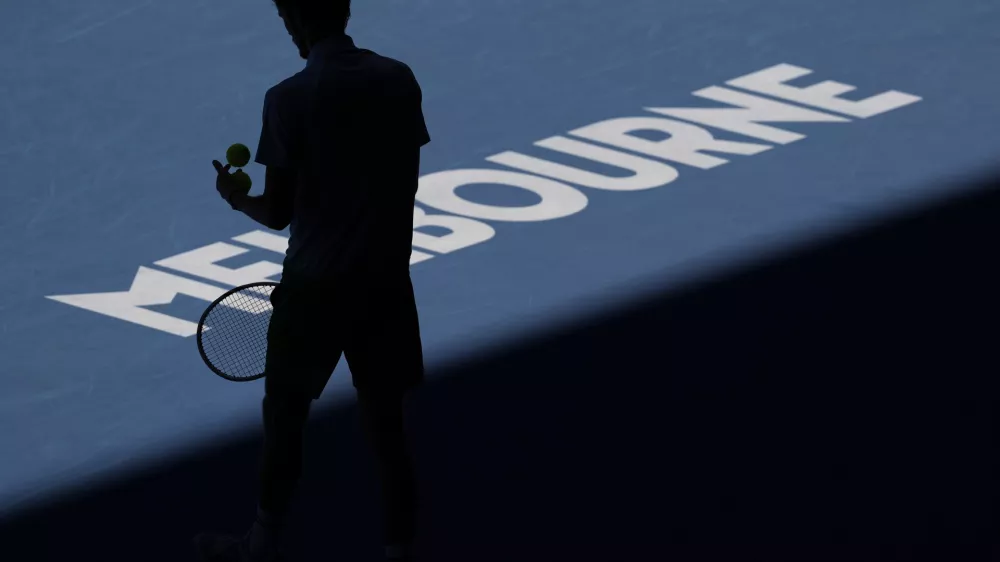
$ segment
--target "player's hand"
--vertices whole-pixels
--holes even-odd
[[[231,166],[228,164],[224,166],[217,160],[213,160],[212,163],[217,173],[216,187],[221,197],[229,203],[232,204],[230,199],[234,193],[240,193],[245,194],[249,193],[249,188],[240,185],[229,171]]]

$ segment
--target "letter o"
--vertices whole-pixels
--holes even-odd
[[[437,172],[421,177],[416,199],[425,205],[450,213],[478,219],[513,222],[528,222],[552,220],[569,216],[581,211],[589,204],[586,195],[577,189],[561,182],[528,174],[501,170],[481,169],[462,169]],[[457,188],[475,184],[494,184],[516,187],[530,191],[542,199],[538,204],[521,207],[508,207],[488,205],[471,202],[458,196]]]

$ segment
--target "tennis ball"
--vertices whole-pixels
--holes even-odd
[[[247,165],[250,161],[251,155],[249,148],[242,144],[238,143],[230,146],[226,153],[226,157],[228,162],[232,167],[241,168]]]
[[[249,192],[252,186],[252,180],[246,173],[241,170],[237,170],[231,176],[237,188],[244,192],[244,193]]]

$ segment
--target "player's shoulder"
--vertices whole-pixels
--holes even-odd
[[[371,62],[373,68],[387,77],[397,79],[403,81],[414,81],[415,77],[411,68],[405,63],[401,61],[375,52],[364,48],[363,51]]]
[[[294,103],[302,95],[308,84],[308,78],[303,70],[269,87],[265,95],[265,100],[269,103]]]

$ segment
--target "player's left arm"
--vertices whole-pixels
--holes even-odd
[[[242,212],[263,226],[276,230],[283,230],[290,224],[294,197],[295,181],[295,173],[290,169],[267,165],[265,177],[265,188],[260,196],[251,196],[234,183],[229,172],[230,165],[223,167],[219,161],[212,161],[218,173],[217,188],[224,199],[231,204],[232,208]]]
[[[263,193],[257,197],[238,192],[232,195],[230,201],[235,209],[242,212],[260,224],[268,228],[281,231],[291,223],[295,184],[295,175],[292,170],[273,166],[267,166],[265,176],[265,185]]]
[[[291,223],[294,197],[297,181],[297,165],[301,151],[302,125],[302,115],[296,111],[298,104],[293,90],[278,87],[270,89],[265,96],[261,135],[256,156],[256,162],[266,167],[264,192],[258,196],[250,196],[245,193],[234,194],[231,200],[232,206],[264,226],[276,230],[283,230]]]
[[[265,176],[265,187],[262,197],[265,197],[269,210],[270,228],[277,230],[282,230],[289,226],[292,218],[294,197],[296,186],[297,175],[293,169],[274,166],[267,166]]]

